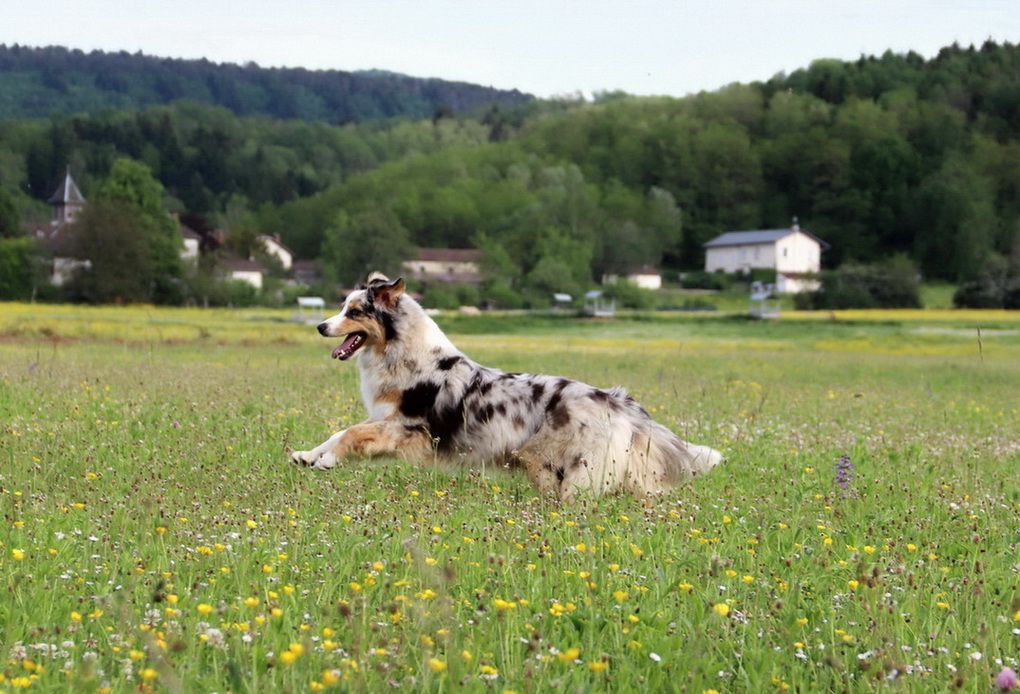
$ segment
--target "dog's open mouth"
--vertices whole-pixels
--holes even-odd
[[[343,341],[332,353],[332,357],[342,360],[347,360],[359,350],[364,345],[366,338],[366,333],[362,332],[354,332],[347,335]]]

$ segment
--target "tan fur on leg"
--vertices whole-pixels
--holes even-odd
[[[349,428],[330,451],[338,460],[352,456],[370,457],[395,454],[409,460],[418,461],[426,459],[432,451],[432,441],[422,430],[415,428],[410,429],[398,423],[389,421],[375,421],[362,423]]]

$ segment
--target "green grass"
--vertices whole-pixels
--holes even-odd
[[[419,468],[397,461],[352,462],[326,474],[285,465],[285,450],[306,447],[362,417],[354,366],[329,360],[330,344],[277,313],[19,306],[0,305],[0,599],[1,692],[28,683],[33,691],[192,691],[347,690],[592,691],[947,690],[986,691],[1003,664],[1018,669],[1017,520],[1020,509],[1020,335],[1008,324],[976,341],[972,322],[902,320],[751,322],[737,319],[650,316],[612,322],[521,318],[443,319],[458,344],[482,362],[503,368],[564,374],[600,385],[625,384],[655,417],[693,441],[721,448],[730,459],[721,467],[661,499],[604,498],[560,506],[536,496],[524,478],[505,472]],[[848,456],[854,472],[845,490],[834,480],[839,457]]]

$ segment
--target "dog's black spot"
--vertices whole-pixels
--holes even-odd
[[[557,392],[560,392],[566,388],[572,382],[568,379],[564,378],[559,378],[557,382],[556,388]]]
[[[561,403],[550,412],[550,418],[551,424],[554,429],[559,429],[567,425],[570,421],[570,417],[565,404]]]
[[[556,408],[559,404],[561,400],[561,396],[559,392],[555,392],[550,398],[546,405],[546,412],[550,412]]]
[[[479,393],[483,396],[487,395],[493,386],[494,381],[488,381],[481,385],[479,389]]]
[[[520,376],[521,374],[517,372],[508,372],[500,375],[499,380],[509,380],[514,379]]]
[[[586,466],[587,465],[583,457],[579,455],[574,457],[571,467],[572,470],[582,466]]]
[[[544,395],[545,389],[544,385],[540,383],[533,383],[531,387],[532,394],[532,398],[534,402],[538,402],[542,397]]]
[[[601,402],[607,402],[610,398],[609,394],[605,391],[598,389],[592,389],[588,396],[592,399]]]
[[[564,481],[566,474],[566,470],[562,467],[556,468],[556,476],[559,483],[561,483]]]
[[[461,401],[457,405],[430,411],[427,417],[429,433],[434,439],[438,439],[437,448],[442,451],[450,451],[453,447],[455,438],[464,425],[464,414]]]
[[[439,370],[448,371],[452,369],[455,365],[461,361],[461,357],[456,355],[441,359],[437,363],[437,367]]]
[[[493,415],[493,407],[491,403],[481,408],[478,412],[475,413],[475,417],[478,421],[487,422],[491,420]]]
[[[377,313],[377,318],[383,327],[385,336],[387,341],[393,341],[398,338],[398,334],[396,330],[393,316],[389,312],[379,311]]]
[[[433,407],[440,388],[438,384],[426,381],[417,384],[403,391],[401,397],[400,409],[401,413],[408,417],[425,417]]]
[[[495,412],[501,416],[506,414],[506,404],[502,402],[495,404]]]

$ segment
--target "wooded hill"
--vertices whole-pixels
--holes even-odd
[[[792,217],[833,246],[823,259],[830,267],[849,259],[871,261],[905,253],[930,277],[957,280],[973,276],[989,257],[1020,253],[1020,155],[1020,48],[988,43],[978,48],[947,47],[932,59],[890,53],[848,62],[825,60],[763,83],[739,84],[682,98],[643,98],[604,93],[595,102],[535,100],[516,107],[492,107],[479,118],[444,111],[433,118],[331,126],[321,123],[238,117],[226,109],[193,104],[0,124],[0,185],[24,216],[40,213],[42,200],[69,161],[87,197],[91,178],[102,179],[120,155],[144,162],[166,188],[168,206],[208,214],[223,226],[279,233],[300,257],[321,257],[343,279],[369,265],[391,264],[412,245],[485,247],[492,277],[503,287],[542,292],[552,287],[584,287],[603,272],[643,263],[693,269],[701,266],[701,243],[724,230],[788,227]]]
[[[395,117],[428,118],[438,111],[475,112],[494,104],[513,106],[531,99],[530,95],[460,82],[419,78],[383,71],[346,72],[335,70],[309,70],[297,68],[264,68],[252,63],[240,65],[197,60],[170,59],[123,52],[82,51],[60,47],[38,48],[0,45],[0,118],[42,118],[58,114],[95,113],[110,109],[139,109],[186,99],[225,107],[240,116],[262,115],[277,118],[343,123]]]

